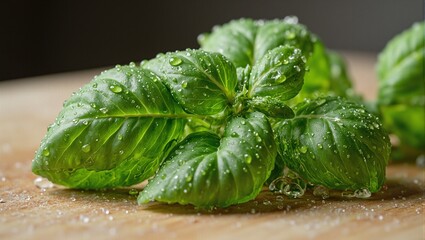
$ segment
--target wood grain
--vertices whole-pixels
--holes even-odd
[[[102,69],[52,75],[0,83],[0,239],[115,239],[119,238],[134,239],[278,239],[425,239],[425,220],[424,216],[425,196],[425,170],[412,164],[392,164],[387,169],[387,180],[384,188],[369,199],[342,198],[338,192],[332,192],[330,198],[324,199],[308,194],[299,199],[291,199],[271,193],[265,189],[256,199],[247,203],[227,208],[208,211],[199,211],[190,206],[171,205],[155,203],[140,206],[136,205],[136,196],[130,194],[128,188],[105,191],[76,191],[57,186],[43,190],[35,186],[34,180],[38,177],[31,173],[31,161],[40,141],[44,134],[49,123],[53,122],[64,100]],[[355,53],[345,53],[349,64],[349,69],[356,81],[356,88],[365,94],[367,99],[374,99],[376,86],[373,67],[376,58],[372,55]],[[140,191],[142,184],[134,187]]]

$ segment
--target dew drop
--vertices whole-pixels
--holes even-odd
[[[104,107],[102,108],[101,108],[98,110],[104,114],[106,114],[108,111],[108,109]]]
[[[369,198],[371,196],[371,192],[368,189],[364,188],[363,189],[359,189],[354,191],[354,197],[359,198]]]
[[[306,153],[308,149],[307,148],[306,146],[303,146],[299,148],[299,151],[302,153]]]
[[[319,185],[317,186],[315,186],[313,191],[313,195],[316,196],[323,198],[321,199],[325,199],[329,198],[329,191],[326,187]]]
[[[232,132],[231,135],[231,137],[239,137],[238,133],[234,132]]]
[[[90,152],[91,148],[90,144],[86,144],[82,146],[81,150],[86,153]]]
[[[42,155],[46,157],[50,156],[50,151],[46,148],[44,148],[42,152]]]
[[[281,74],[281,75],[276,76],[275,82],[278,84],[285,82],[286,80],[287,79],[285,75]]]
[[[180,66],[178,65],[182,64],[182,60],[180,58],[176,57],[172,57],[171,59],[170,57],[169,63],[170,65],[175,66]]]
[[[49,189],[54,187],[54,184],[47,179],[41,177],[37,177],[34,181],[35,186],[43,190],[44,189]]]
[[[252,157],[248,154],[244,154],[244,159],[247,164],[250,164],[252,161]]]
[[[296,35],[293,31],[286,31],[285,34],[286,39],[292,40],[293,39],[297,36]]]
[[[138,190],[133,188],[129,190],[129,195],[132,195],[133,196],[138,194]]]
[[[108,87],[110,88],[109,89],[114,93],[121,93],[123,90],[120,86],[116,85],[112,85]]]
[[[187,82],[183,82],[182,84],[182,88],[187,88],[187,84],[188,86]]]

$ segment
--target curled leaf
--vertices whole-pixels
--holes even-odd
[[[304,57],[308,58],[313,50],[313,38],[306,27],[293,21],[280,20],[262,21],[254,21],[250,19],[239,19],[230,22],[221,26],[215,27],[211,33],[201,35],[199,42],[202,48],[208,51],[219,52],[228,58],[234,63],[236,67],[245,67],[248,65],[253,65],[271,50],[277,47],[285,45],[292,46],[301,50]]]
[[[156,175],[139,195],[138,202],[145,203],[153,200],[170,203],[191,204],[201,208],[224,207],[234,204],[246,202],[256,197],[261,190],[273,167],[277,151],[270,124],[264,114],[253,112],[244,117],[236,117],[231,119],[226,127],[224,135],[221,139],[216,135],[206,132],[193,133],[173,149]]]

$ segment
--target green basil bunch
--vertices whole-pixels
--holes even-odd
[[[145,203],[153,200],[170,203],[191,204],[200,208],[222,207],[245,202],[255,198],[262,189],[265,182],[281,175],[280,169],[287,167],[296,172],[307,182],[335,189],[352,190],[367,189],[375,193],[382,186],[390,148],[388,138],[379,121],[359,105],[337,97],[310,100],[290,108],[291,102],[302,89],[307,70],[316,71],[314,64],[308,65],[315,45],[315,38],[304,26],[288,20],[258,21],[242,19],[216,28],[212,33],[202,35],[201,44],[203,49],[179,51],[162,54],[139,65],[118,66],[99,75],[67,100],[57,119],[49,128],[36,154],[33,164],[34,173],[47,178],[53,182],[74,188],[99,189],[133,185],[149,179],[148,183],[139,196],[138,203]],[[340,151],[334,155],[335,148]]]

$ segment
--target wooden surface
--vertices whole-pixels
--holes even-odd
[[[368,199],[353,199],[340,197],[338,193],[333,193],[329,199],[323,199],[307,194],[300,199],[291,199],[265,191],[260,194],[256,200],[243,204],[209,212],[200,212],[189,206],[170,205],[154,203],[141,206],[136,205],[136,196],[130,194],[128,189],[122,189],[100,192],[70,190],[57,186],[45,189],[39,189],[33,181],[38,177],[31,173],[31,161],[41,139],[44,135],[47,127],[54,119],[61,108],[63,101],[101,70],[93,70],[45,76],[0,83],[0,239],[115,239],[287,239],[424,239],[425,170],[412,164],[392,164],[387,169],[387,181],[383,189]],[[365,94],[367,100],[375,97],[376,83],[374,72],[375,56],[365,54],[347,53],[346,55],[352,75],[356,82],[356,88]],[[135,189],[140,190],[142,186],[138,185]]]

